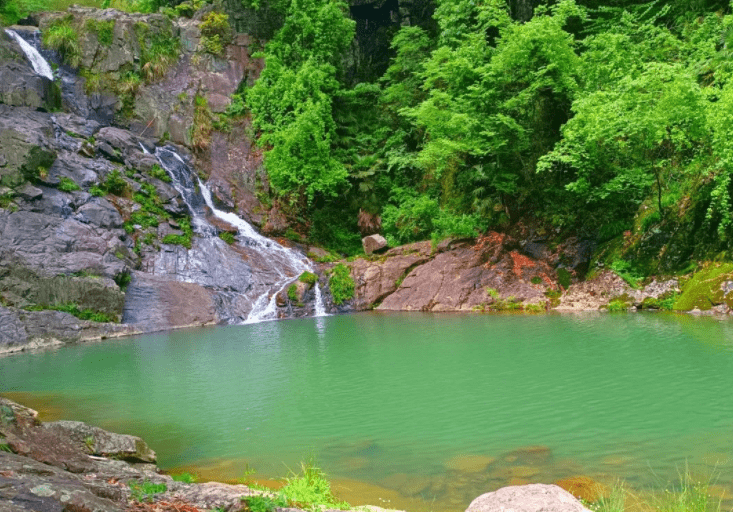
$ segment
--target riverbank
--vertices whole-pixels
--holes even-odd
[[[180,479],[163,474],[156,465],[157,456],[143,440],[135,436],[116,434],[80,422],[68,421],[41,422],[36,411],[0,396],[0,506],[3,511],[13,512],[32,511],[121,512],[127,510],[144,510],[160,512],[195,512],[205,510],[262,512],[266,511],[297,512],[304,510],[357,510],[365,512],[391,512],[391,510],[369,505],[352,508],[334,497],[323,474],[313,467],[304,467],[302,475],[291,477],[281,491],[274,493],[266,489],[212,482],[195,483],[189,474]],[[586,509],[568,493],[555,486],[526,486],[526,490],[499,493],[495,499],[488,495],[477,498],[468,510],[475,512],[494,510],[502,499],[513,501],[518,510],[534,510],[554,505],[558,511],[581,512]]]
[[[11,512],[34,511],[118,512],[131,510],[155,512],[201,512],[206,510],[234,512],[296,512],[318,510],[347,510],[365,512],[393,512],[388,493],[379,499],[384,508],[367,505],[352,507],[338,499],[337,495],[358,499],[358,482],[350,482],[351,488],[325,479],[325,475],[313,466],[303,466],[302,471],[279,483],[270,481],[267,488],[246,477],[246,485],[207,481],[199,484],[193,474],[175,471],[164,475],[156,465],[156,453],[139,437],[112,433],[80,422],[62,420],[41,422],[38,412],[0,396],[0,510]],[[521,512],[548,510],[563,512],[621,512],[632,510],[679,512],[719,512],[731,498],[710,480],[694,478],[688,469],[681,473],[679,483],[661,493],[635,491],[621,481],[606,485],[585,477],[568,478],[551,485],[518,483],[483,495],[472,501],[465,512],[488,512],[510,507]],[[454,466],[479,471],[492,461],[475,457],[455,459]],[[543,457],[547,452],[537,447],[520,456]],[[434,504],[427,507],[432,511],[455,512],[464,507],[444,509]]]

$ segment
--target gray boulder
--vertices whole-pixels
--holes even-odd
[[[131,461],[156,463],[156,455],[141,438],[135,436],[112,433],[91,425],[76,421],[58,421],[43,424],[43,428],[48,430],[61,437],[69,438],[80,445],[88,448],[93,454]]]
[[[466,510],[468,512],[590,512],[574,496],[556,485],[536,484],[504,487],[496,491],[484,494],[474,499]]]

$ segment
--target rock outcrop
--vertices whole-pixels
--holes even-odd
[[[484,494],[475,499],[466,510],[466,512],[504,512],[510,510],[516,512],[590,512],[572,495],[556,485],[534,484],[505,487],[493,492]]]
[[[216,482],[196,483],[179,482],[162,473],[155,465],[156,455],[141,438],[113,433],[84,423],[72,421],[40,422],[36,411],[0,397],[0,510],[4,512],[62,512],[75,511],[120,512],[139,509],[144,501],[154,505],[154,510],[166,512],[197,512],[216,509],[234,512],[248,510],[243,498],[268,494],[242,485],[230,485]],[[157,486],[156,492],[146,493],[140,490],[142,484]],[[374,512],[390,512],[377,507],[368,507]],[[304,512],[297,508],[290,508],[291,512]]]

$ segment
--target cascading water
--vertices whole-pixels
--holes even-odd
[[[240,247],[252,256],[250,260],[259,263],[258,271],[269,276],[268,286],[258,292],[252,303],[252,307],[243,323],[254,323],[277,318],[276,296],[294,279],[303,272],[312,270],[308,260],[300,253],[261,235],[247,222],[235,214],[222,211],[216,208],[212,201],[210,189],[197,178],[194,184],[194,174],[182,158],[170,146],[155,149],[155,155],[162,166],[172,178],[172,184],[183,198],[191,213],[195,232],[204,237],[216,237],[217,229],[207,220],[205,207],[209,208],[214,217],[236,228],[238,232],[237,239]],[[320,289],[316,283],[315,294],[315,316],[326,316]]]
[[[314,316],[320,317],[323,316],[327,316],[322,298],[322,296],[319,284],[316,282],[314,290],[315,296],[315,307]]]
[[[22,50],[30,62],[36,74],[44,77],[50,80],[54,80],[52,69],[44,57],[31,45],[27,42],[16,32],[10,29],[5,29],[5,32],[19,44]]]

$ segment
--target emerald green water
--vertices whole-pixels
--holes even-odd
[[[0,393],[41,401],[60,416],[142,436],[158,454],[162,468],[193,468],[220,478],[237,478],[253,467],[261,478],[282,476],[312,455],[338,483],[344,497],[418,510],[463,510],[476,495],[509,483],[548,482],[574,475],[587,475],[607,483],[618,477],[639,488],[658,487],[676,480],[686,465],[730,490],[733,473],[733,322],[676,315],[629,314],[545,315],[538,316],[395,314],[364,314],[179,331],[0,358]]]

